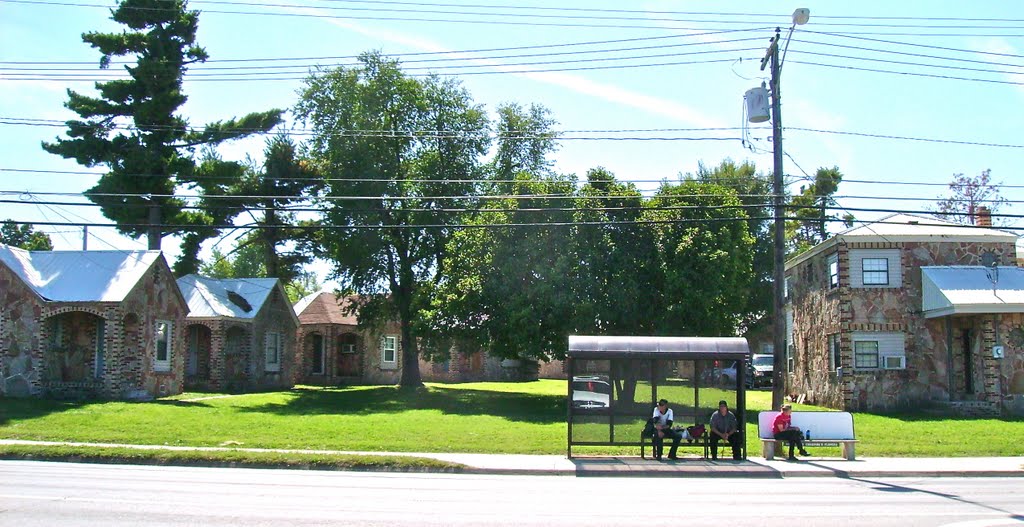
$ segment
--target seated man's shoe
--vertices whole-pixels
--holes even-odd
[[[796,461],[799,459],[795,456],[792,455],[787,458],[790,461]]]
[[[809,456],[809,453],[805,450],[801,450],[800,453],[801,456]]]
[[[678,460],[679,458],[675,455],[670,454],[668,457],[669,460]]]

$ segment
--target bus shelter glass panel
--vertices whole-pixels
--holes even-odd
[[[647,420],[652,414],[655,400],[655,391],[651,376],[654,361],[643,359],[614,359],[612,363],[614,391],[613,422],[613,436],[615,442],[628,441],[637,442]]]
[[[610,441],[611,415],[583,415],[577,414],[573,416],[571,424],[572,441],[575,443],[584,443],[588,442],[605,443]]]
[[[609,360],[577,360],[574,365],[573,376],[571,380],[572,408],[574,414],[605,413],[612,405],[613,389],[611,375],[611,365]]]

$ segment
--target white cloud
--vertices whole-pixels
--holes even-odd
[[[648,95],[609,84],[593,81],[581,76],[562,72],[541,72],[537,73],[519,72],[510,74],[547,84],[558,86],[575,92],[661,116],[666,116],[682,123],[696,127],[727,127],[720,119],[714,118],[695,109],[672,100]],[[429,52],[445,52],[452,51],[433,41],[406,33],[401,33],[384,29],[370,28],[333,18],[323,18],[330,24],[370,37]],[[469,57],[468,62],[487,66],[499,71],[519,71],[519,67],[505,66],[496,60],[473,59],[472,56],[453,53],[452,57]]]

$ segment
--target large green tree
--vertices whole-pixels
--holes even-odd
[[[789,215],[796,218],[786,223],[788,250],[788,256],[795,256],[826,240],[830,236],[827,229],[828,223],[838,220],[840,215],[828,212],[835,207],[834,194],[837,192],[843,176],[837,167],[826,168],[822,167],[816,171],[812,182],[808,185],[801,187],[801,192],[790,199]],[[852,217],[848,214],[843,217],[847,222],[852,221]]]
[[[0,223],[0,243],[11,246],[31,251],[48,251],[53,249],[52,241],[48,235],[44,232],[35,230],[33,225],[29,224],[19,224],[9,219]]]
[[[308,77],[294,112],[315,131],[309,145],[311,158],[329,181],[321,201],[325,210],[321,235],[316,242],[318,253],[333,263],[333,275],[346,291],[360,293],[360,323],[371,325],[397,319],[401,325],[402,386],[420,385],[416,328],[420,323],[421,307],[427,305],[431,288],[423,286],[438,280],[452,227],[463,219],[445,210],[464,207],[462,196],[473,196],[481,170],[481,159],[489,144],[488,120],[484,111],[458,82],[431,77],[419,79],[404,75],[397,62],[372,52],[361,55],[358,66],[320,70]]]
[[[173,196],[179,188],[194,188],[205,175],[196,170],[195,149],[271,129],[281,121],[281,110],[253,113],[237,119],[213,122],[200,129],[192,129],[178,110],[188,100],[181,87],[188,66],[208,60],[207,52],[196,43],[199,12],[187,10],[184,0],[120,0],[112,13],[112,20],[126,27],[120,32],[87,32],[82,39],[101,53],[100,68],[109,68],[115,58],[135,58],[123,66],[127,78],[96,83],[97,97],[69,90],[65,106],[80,117],[67,122],[67,137],[42,145],[48,152],[72,159],[88,167],[103,166],[107,171],[87,193],[89,199],[100,206],[103,214],[117,223],[120,232],[135,238],[148,233],[150,249],[159,249],[162,236],[195,230],[209,236],[216,233],[208,227],[218,220],[200,211],[185,210],[183,201]],[[196,251],[200,244],[193,240],[185,249]]]

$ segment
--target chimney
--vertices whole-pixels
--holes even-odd
[[[975,223],[977,226],[988,227],[992,227],[991,211],[988,207],[982,206],[978,206],[975,218]]]

